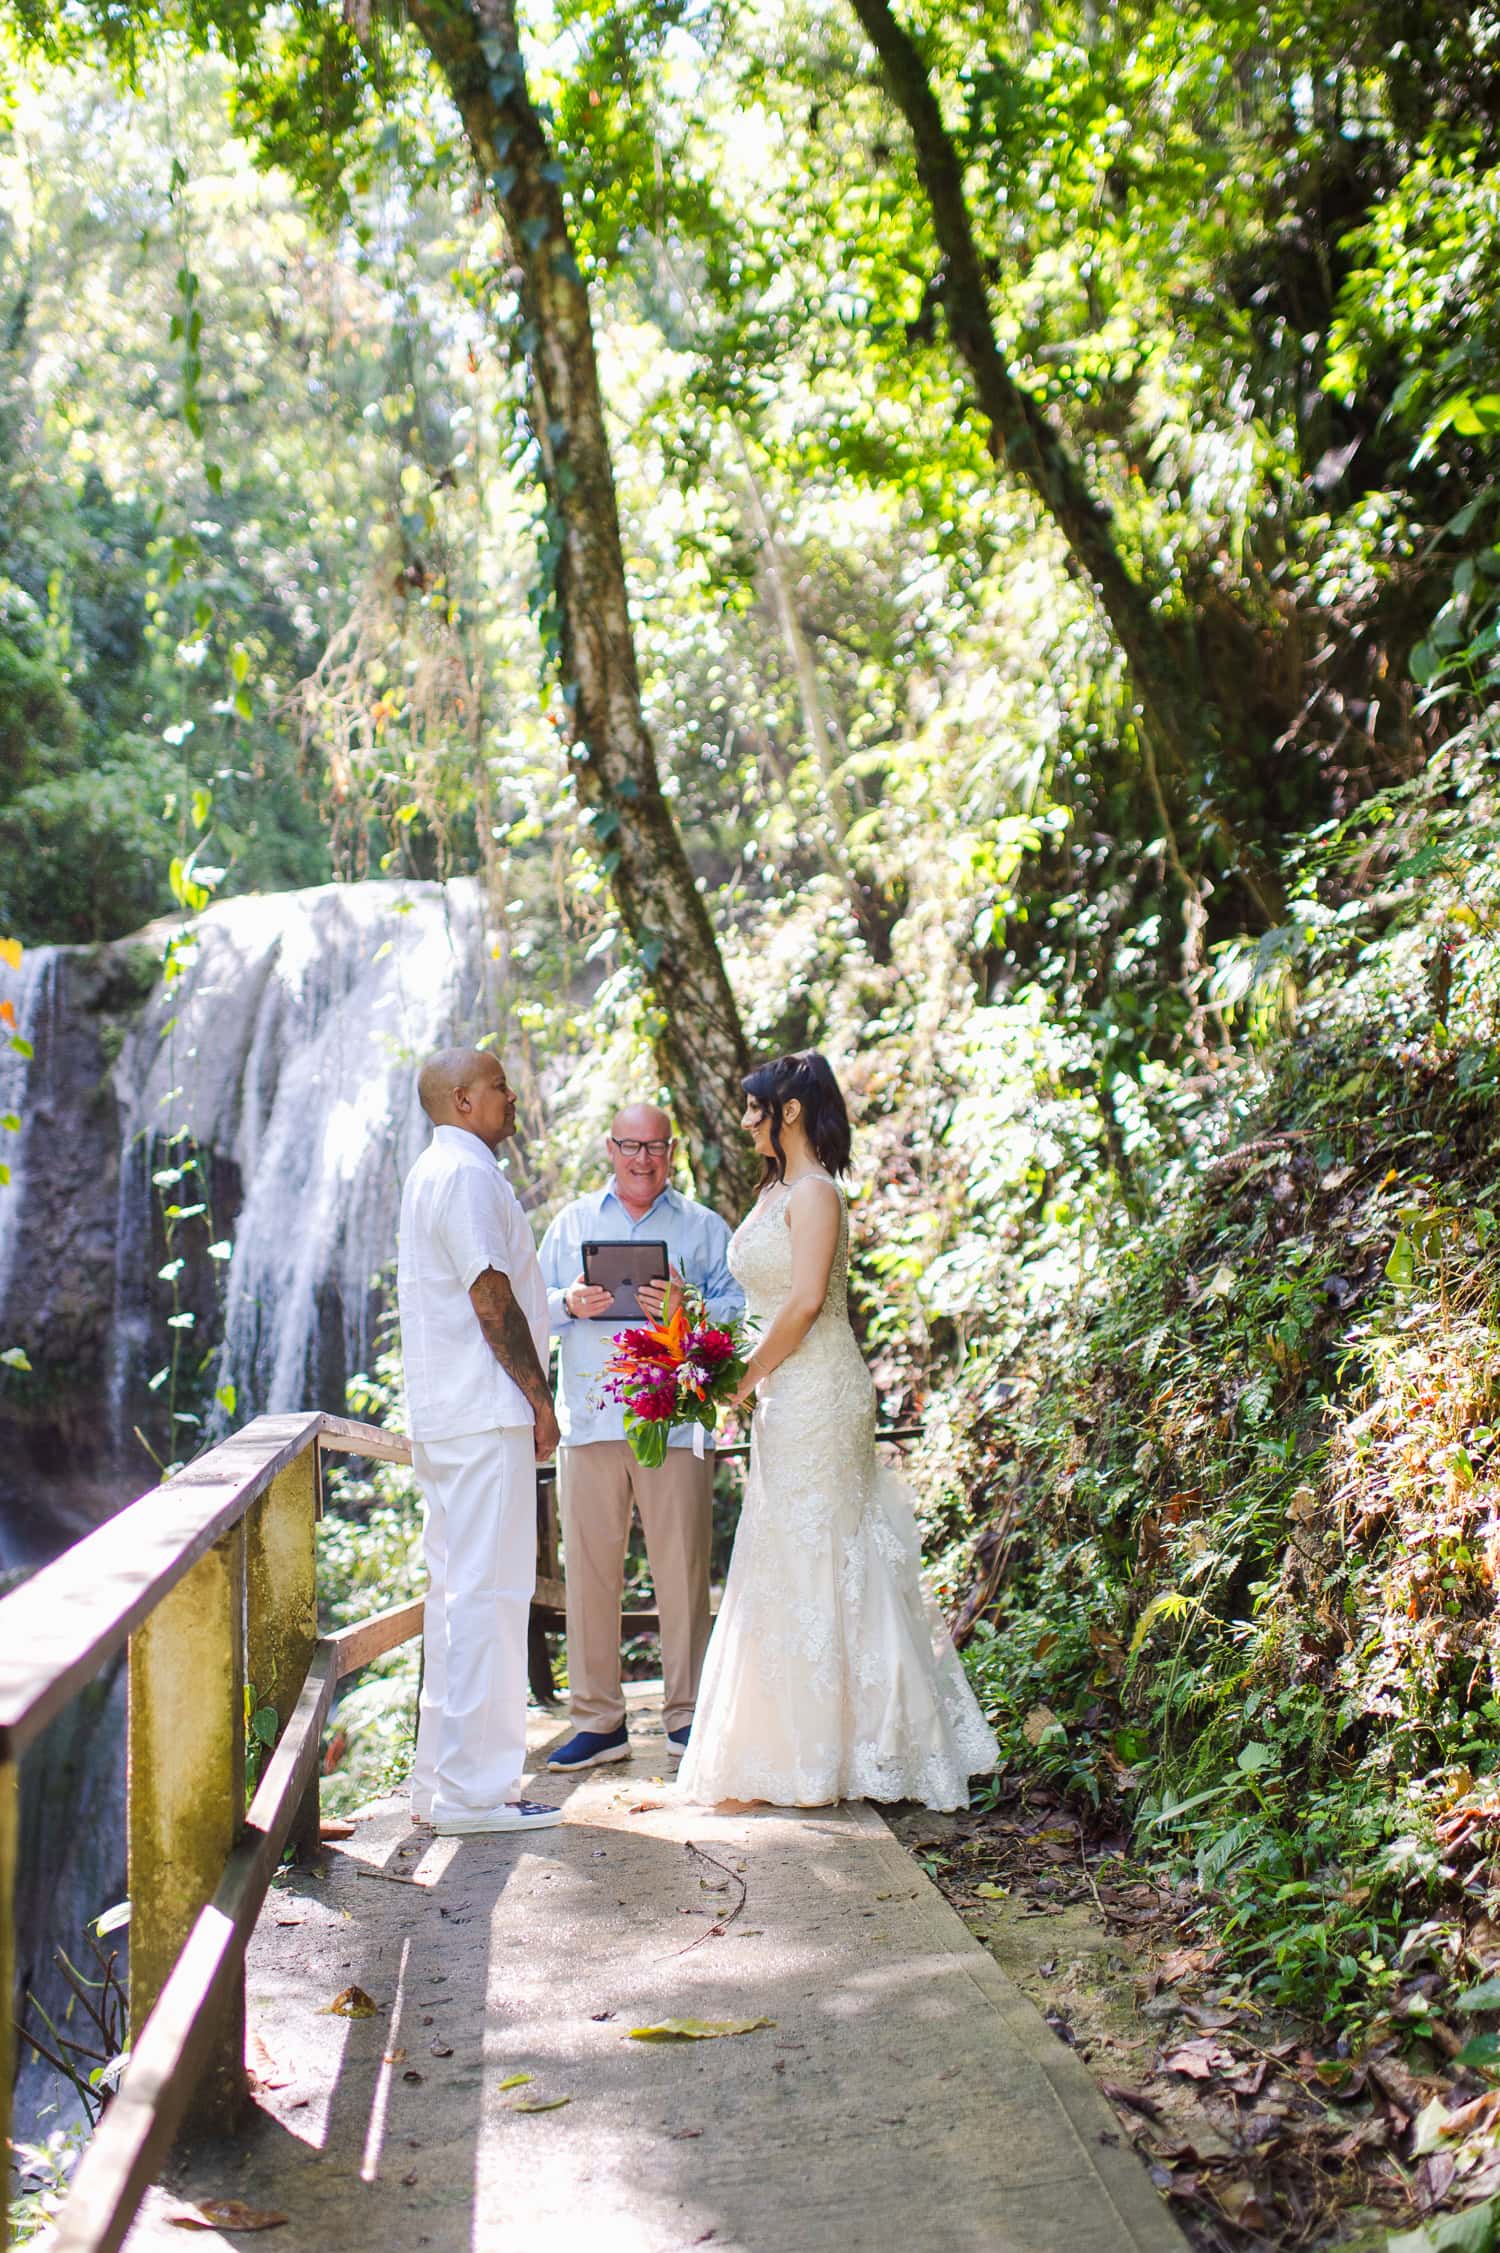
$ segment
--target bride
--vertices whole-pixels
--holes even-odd
[[[704,1804],[730,1799],[812,1807],[848,1798],[911,1799],[943,1811],[967,1805],[967,1777],[994,1767],[998,1752],[948,1635],[921,1590],[919,1541],[909,1490],[875,1458],[875,1391],[847,1320],[847,1211],[837,1178],[849,1164],[850,1128],[841,1090],[823,1055],[811,1050],[761,1066],[746,1078],[744,1124],[765,1167],[759,1199],[730,1242],[729,1263],[760,1332],[738,1398],[755,1395],[749,1477],[722,1608],[712,1637],[679,1784],[686,1796]]]

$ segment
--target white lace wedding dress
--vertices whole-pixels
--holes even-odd
[[[999,1754],[945,1628],[921,1589],[919,1540],[909,1489],[875,1457],[875,1391],[847,1320],[847,1213],[840,1190],[840,1232],[824,1305],[805,1340],[759,1387],[753,1417],[750,1471],[723,1604],[708,1650],[690,1741],[678,1775],[683,1795],[702,1804],[728,1799],[817,1806],[844,1798],[911,1799],[943,1811],[967,1804],[969,1775],[992,1769]],[[750,1318],[764,1330],[791,1288],[788,1189],[779,1185],[763,1197],[731,1239],[728,1264],[746,1292]]]

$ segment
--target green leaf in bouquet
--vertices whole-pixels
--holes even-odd
[[[624,1414],[625,1434],[636,1458],[644,1467],[659,1468],[666,1458],[670,1426],[666,1420],[642,1419],[627,1407]]]

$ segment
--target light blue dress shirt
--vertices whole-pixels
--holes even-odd
[[[668,1187],[638,1221],[619,1200],[612,1182],[602,1190],[572,1201],[553,1219],[544,1236],[539,1255],[546,1286],[551,1327],[560,1341],[556,1406],[563,1444],[580,1445],[624,1438],[623,1408],[603,1394],[603,1370],[612,1352],[618,1321],[574,1319],[563,1306],[563,1294],[582,1274],[584,1241],[665,1241],[670,1263],[705,1301],[711,1319],[731,1322],[744,1314],[745,1297],[728,1269],[726,1255],[731,1229],[717,1213]],[[671,1433],[671,1446],[692,1446],[692,1429],[685,1426]]]

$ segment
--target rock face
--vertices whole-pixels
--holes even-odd
[[[160,949],[149,944],[125,942],[93,949],[43,949],[27,965],[33,984],[17,1013],[36,1052],[23,1074],[12,1067],[5,1101],[22,1119],[11,1184],[0,1193],[7,1206],[0,1248],[0,1346],[22,1348],[32,1370],[5,1370],[0,1410],[0,1569],[44,1563],[148,1484],[151,1466],[137,1443],[124,1450],[108,1409],[119,1202],[120,1110],[113,1067],[160,974]]]

